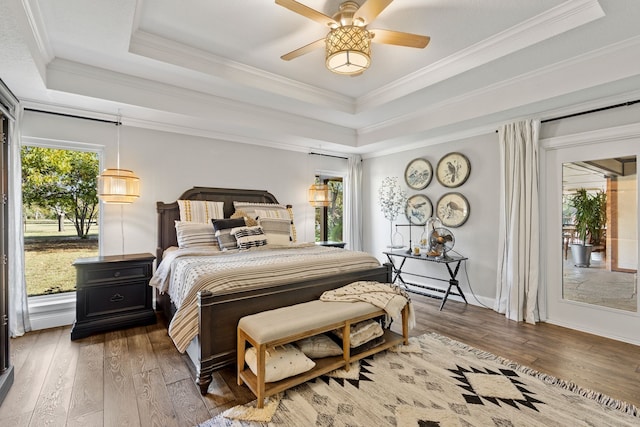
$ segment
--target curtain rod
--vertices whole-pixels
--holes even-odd
[[[313,155],[329,157],[342,159],[344,160],[348,160],[348,158],[346,157],[339,156],[326,154],[313,152],[309,152],[309,155]]]
[[[575,117],[579,116],[607,110],[622,107],[630,106],[635,104],[640,103],[640,99],[636,100],[630,101],[603,107],[575,113],[569,114],[562,116],[541,120],[541,123],[546,123],[563,119]],[[496,134],[498,131],[496,129]]]
[[[66,117],[87,120],[99,122],[114,124],[119,126],[123,124],[119,121],[87,117],[76,115],[65,113],[55,112],[29,108],[25,108],[24,110],[34,112],[54,115]]]

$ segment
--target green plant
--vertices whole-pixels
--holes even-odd
[[[574,223],[578,237],[584,244],[590,243],[595,245],[600,244],[602,230],[606,224],[606,193],[599,191],[594,194],[589,194],[585,188],[580,188],[570,199],[570,204],[576,210],[574,218]]]

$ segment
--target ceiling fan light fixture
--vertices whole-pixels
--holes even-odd
[[[369,67],[371,62],[370,51],[371,35],[365,28],[354,25],[343,26],[333,29],[327,36],[325,40],[326,52],[326,67],[331,71],[340,74],[356,74],[361,73]]]

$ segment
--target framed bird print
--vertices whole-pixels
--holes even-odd
[[[439,160],[436,170],[437,181],[444,186],[452,188],[460,186],[466,182],[470,174],[470,164],[468,158],[462,154],[457,152],[453,152],[447,154]]]
[[[405,207],[405,214],[409,222],[414,225],[423,225],[426,223],[427,219],[431,217],[433,213],[433,206],[431,200],[426,195],[418,194],[408,198]]]
[[[436,215],[441,221],[443,226],[450,227],[459,227],[465,223],[469,216],[470,208],[467,199],[461,194],[457,192],[449,192],[440,197],[436,205]]]
[[[408,186],[413,189],[420,190],[426,188],[432,180],[433,174],[433,169],[431,164],[427,159],[418,158],[411,161],[407,166],[405,170],[405,180]]]

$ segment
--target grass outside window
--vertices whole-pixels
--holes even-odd
[[[66,223],[64,231],[59,232],[57,221],[53,220],[28,220],[25,224],[24,232],[25,260],[25,273],[28,296],[33,296],[53,294],[64,292],[75,291],[76,279],[75,269],[72,265],[73,261],[80,257],[90,257],[99,255],[97,224],[93,226],[95,233],[90,233],[87,239],[81,239],[77,237],[75,229],[71,223]]]

